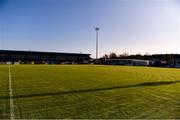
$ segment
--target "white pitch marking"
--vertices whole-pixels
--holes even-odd
[[[9,88],[10,102],[10,118],[11,120],[15,119],[14,116],[14,109],[13,96],[12,82],[11,73],[11,67],[9,63]]]

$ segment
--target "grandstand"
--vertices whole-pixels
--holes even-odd
[[[49,52],[31,51],[26,51],[8,50],[0,50],[0,63],[3,64],[8,64],[6,63],[10,62],[14,64],[74,64],[82,64],[89,63],[90,58],[90,54],[74,53],[65,53],[53,52]]]

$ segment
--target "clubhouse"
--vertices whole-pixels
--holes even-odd
[[[131,59],[106,59],[103,63],[103,64],[112,65],[122,65],[137,66],[149,66],[150,65],[150,61],[149,60],[145,60]]]

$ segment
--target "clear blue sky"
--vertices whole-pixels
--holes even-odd
[[[180,53],[180,2],[177,0],[0,0],[0,49],[32,50],[45,51],[74,52],[91,53],[93,58],[95,55],[95,35],[94,26],[100,26],[99,41],[99,50],[100,56],[106,53],[115,52],[120,53],[127,52],[131,54],[142,53],[140,54],[149,53],[151,54],[156,53]]]

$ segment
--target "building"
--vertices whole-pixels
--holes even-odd
[[[176,68],[180,68],[180,58],[173,58],[169,63],[170,65]]]
[[[90,54],[72,53],[66,53],[52,52],[48,52],[30,51],[25,51],[7,50],[0,50],[0,64],[4,64],[8,62],[10,62],[14,64],[71,64],[75,63],[82,64],[89,63],[90,58]]]
[[[131,59],[106,59],[104,62],[104,64],[115,65],[124,65],[139,66],[149,66],[150,62],[149,60],[145,60]]]

